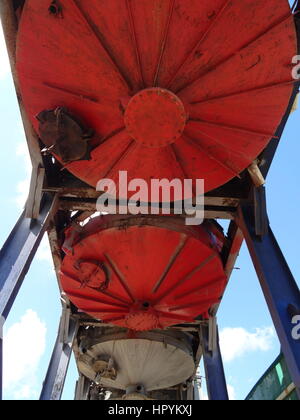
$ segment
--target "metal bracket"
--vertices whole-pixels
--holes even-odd
[[[254,185],[254,186],[258,188],[264,185],[266,181],[262,174],[258,165],[258,163],[256,159],[248,168],[248,171]]]
[[[233,271],[243,243],[244,239],[243,235],[240,229],[237,225],[235,221],[231,221],[228,231],[228,238],[230,242],[230,247],[226,251],[224,258],[224,264],[225,272],[227,276],[228,280],[229,280],[231,276]]]
[[[199,386],[198,381],[196,377],[193,382],[193,388],[192,386],[193,394],[193,400],[199,401],[200,399],[200,397]]]
[[[12,0],[0,0],[0,15],[8,53],[10,61],[11,69],[16,91],[20,109],[22,119],[29,150],[31,160],[34,167],[43,167],[43,161],[39,145],[39,138],[32,125],[24,108],[21,97],[16,69],[16,55],[17,41],[18,25],[14,9]]]

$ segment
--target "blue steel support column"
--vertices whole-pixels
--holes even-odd
[[[292,379],[300,397],[300,340],[293,339],[292,331],[295,326],[292,322],[293,312],[299,313],[300,309],[300,294],[299,289],[270,227],[267,234],[261,237],[256,235],[253,220],[253,208],[250,206],[243,206],[239,211],[238,222],[243,232],[267,303],[273,320]]]
[[[199,401],[200,399],[199,386],[196,379],[195,381],[194,379],[193,388],[193,398],[194,400]]]
[[[89,390],[91,385],[91,381],[87,378],[84,376],[80,374],[79,378],[76,384],[75,395],[74,401],[87,401],[89,397]]]
[[[215,343],[214,348],[210,349],[209,340],[209,326],[201,326],[201,335],[203,355],[207,388],[209,400],[217,401],[218,400],[229,400],[227,387],[223,364],[219,343],[218,332]]]
[[[66,332],[62,330],[65,326],[64,322],[60,322],[60,330],[54,348],[51,359],[41,393],[40,400],[45,401],[57,401],[61,399],[67,373],[72,352],[72,348],[78,329],[78,321],[71,317],[69,321],[68,331]],[[66,340],[62,340],[62,336],[64,336],[67,335]]]
[[[17,295],[44,234],[47,229],[52,216],[55,204],[55,197],[51,194],[44,194],[43,203],[39,218],[36,220],[29,219],[25,217],[25,211],[22,215],[2,248],[0,252],[0,316],[6,319]]]
[[[2,370],[3,356],[3,334],[4,318],[0,318],[0,401],[2,400],[3,378]]]
[[[36,252],[44,234],[47,229],[56,205],[56,197],[51,194],[45,194],[42,201],[42,206],[39,218],[36,220],[25,218],[25,211],[18,221],[7,240],[0,251],[0,311],[1,335],[3,325],[9,313],[26,275]],[[0,337],[0,401],[2,398],[2,365],[3,347],[2,337]]]

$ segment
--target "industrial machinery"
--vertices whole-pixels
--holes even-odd
[[[48,233],[63,304],[59,333],[41,395],[42,400],[60,400],[72,350],[75,355],[79,373],[75,399],[80,400],[197,400],[196,374],[200,359],[204,359],[209,399],[226,401],[228,394],[220,350],[216,315],[243,241],[247,242],[296,390],[300,393],[300,342],[292,338],[292,317],[300,311],[299,290],[282,254],[269,224],[264,183],[299,88],[299,83],[293,71],[294,58],[300,50],[300,7],[297,1],[291,8],[286,0],[18,0],[1,0],[0,12],[33,167],[30,193],[24,213],[0,253],[0,315],[6,318],[44,233]],[[204,181],[204,223],[199,226],[186,226],[185,215],[177,215],[175,201],[197,198],[192,182],[183,195],[173,188],[168,200],[158,195],[156,215],[124,213],[124,203],[134,195],[118,185],[117,215],[98,214],[97,201],[104,191],[98,188],[100,180],[109,179],[116,184],[120,171],[127,173],[127,181],[141,179],[149,186],[154,179]],[[151,199],[141,191],[138,205],[144,209]],[[229,230],[225,233],[216,219],[230,220]],[[171,204],[170,215],[164,211],[164,204]]]
[[[158,331],[142,332],[129,336],[127,330],[115,329],[112,335],[108,330],[104,335],[102,330],[98,329],[92,333],[86,333],[81,336],[78,345],[78,351],[75,347],[79,370],[83,376],[93,382],[101,389],[111,390],[114,399],[130,399],[130,395],[136,399],[158,399],[162,398],[167,399],[181,399],[186,399],[192,384],[189,379],[194,376],[196,367],[194,360],[193,348],[195,341],[192,336],[178,331],[167,331],[163,333]],[[167,389],[171,391],[171,395],[168,395]]]
[[[198,317],[209,319],[209,309],[219,303],[223,295],[227,281],[220,254],[224,242],[218,241],[207,225],[187,228],[183,219],[148,218],[99,216],[74,233],[74,228],[70,229],[65,243],[66,255],[63,260],[60,273],[60,280],[63,290],[77,308],[106,323],[111,323],[137,331],[161,329],[180,323],[191,322]]]
[[[182,179],[205,179],[205,190],[209,191],[226,183],[252,164],[273,137],[288,104],[294,84],[291,74],[291,59],[297,52],[295,27],[287,1],[235,2],[220,0],[202,2],[192,1],[124,1],[72,0],[68,1],[26,0],[19,23],[16,67],[24,106],[30,120],[45,146],[70,172],[91,186],[96,186],[100,179],[117,177],[119,170],[127,170],[129,180],[141,178],[148,182],[153,178]],[[241,16],[247,16],[250,9],[252,14],[246,25]]]

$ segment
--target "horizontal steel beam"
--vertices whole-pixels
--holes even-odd
[[[295,326],[292,322],[293,315],[293,311],[300,313],[300,294],[299,289],[272,231],[269,225],[268,232],[265,236],[257,236],[255,232],[255,225],[253,222],[253,208],[249,206],[239,208],[238,223],[244,235],[267,303],[275,326],[290,373],[299,393],[300,389],[300,340],[293,338],[292,331]],[[292,312],[290,308],[294,308]]]
[[[44,188],[43,192],[58,193],[61,199],[66,201],[72,202],[92,204],[96,205],[96,200],[102,196],[104,192],[99,192],[92,188],[75,188],[62,187],[58,188]],[[205,206],[219,207],[224,208],[229,208],[233,209],[239,207],[241,199],[232,197],[224,196],[218,196],[204,195],[204,202]],[[121,204],[123,205],[127,202],[123,200]],[[195,202],[192,203],[195,204]]]
[[[59,188],[44,188],[43,190],[44,192],[59,193],[60,198],[80,199],[84,202],[85,200],[92,199],[98,199],[103,193],[95,190],[94,188],[75,188],[61,187]],[[241,200],[238,198],[222,196],[218,196],[204,195],[204,201],[205,205],[212,206],[228,207],[235,208],[239,206]]]
[[[89,201],[85,200],[77,200],[61,199],[59,205],[59,209],[65,211],[76,211],[89,212],[93,213],[97,212],[96,204],[98,204],[93,200]],[[236,213],[236,208],[229,207],[231,208],[212,206],[206,206],[205,204],[204,211],[204,219],[213,219],[234,220]],[[151,210],[152,209],[148,208],[148,214],[151,215]],[[172,214],[172,207],[170,210],[170,214]],[[186,213],[181,216],[186,217]],[[124,206],[121,207],[124,209]],[[117,211],[118,213],[118,206]]]

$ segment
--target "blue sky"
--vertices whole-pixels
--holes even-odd
[[[57,331],[60,314],[60,304],[56,280],[46,240],[44,241],[32,266],[5,326],[5,381],[4,398],[9,399],[37,399],[50,358]],[[219,319],[225,368],[231,397],[235,399],[244,399],[251,388],[277,356],[280,349],[264,299],[246,247],[244,245],[236,266],[241,269],[234,272],[219,312]],[[2,245],[21,212],[27,193],[30,171],[30,167],[23,130],[11,77],[9,72],[1,30],[0,31],[0,115],[1,137],[0,169],[1,179],[1,197],[0,216],[2,223],[0,234],[0,245]],[[269,214],[272,226],[296,279],[300,279],[299,254],[299,245],[300,227],[296,217],[300,204],[298,171],[299,167],[299,123],[300,109],[290,117],[269,176],[267,184]],[[70,368],[63,399],[72,399],[77,372],[73,361]]]

